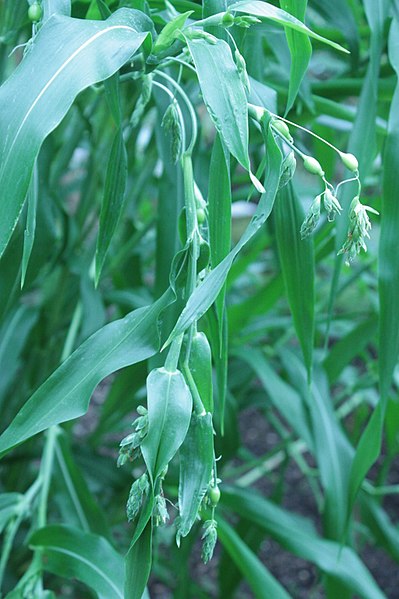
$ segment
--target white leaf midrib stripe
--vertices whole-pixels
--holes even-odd
[[[42,546],[44,550],[49,549],[62,554],[68,555],[77,560],[85,564],[102,577],[112,589],[114,589],[117,594],[117,596],[123,599],[123,597],[120,593],[120,591],[110,578],[98,567],[94,563],[80,555],[74,552],[64,548],[58,546],[46,545]]]
[[[8,151],[7,156],[4,161],[0,177],[2,176],[7,166],[14,146],[29,116],[37,104],[55,80],[70,63],[86,48],[97,39],[103,35],[118,29],[124,29],[135,33],[139,33],[131,27],[124,25],[115,25],[98,32],[90,38],[74,51],[62,65],[56,71],[39,93],[29,108],[18,129],[15,134],[14,139]]]

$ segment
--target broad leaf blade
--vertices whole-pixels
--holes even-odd
[[[365,566],[352,549],[341,545],[336,542],[321,539],[318,535],[310,521],[296,514],[290,513],[258,495],[254,489],[241,489],[223,486],[222,503],[250,522],[256,525],[270,535],[287,550],[300,557],[315,564],[322,571],[342,582],[356,594],[366,599],[386,599],[385,595],[378,587],[375,581]]]
[[[229,45],[224,40],[217,40],[212,44],[203,39],[187,39],[187,44],[194,61],[204,101],[215,127],[229,151],[248,172],[260,192],[264,191],[262,186],[251,173],[248,149],[248,122],[247,101],[244,87],[233,59]]]
[[[127,177],[127,154],[121,128],[116,134],[113,142],[109,158],[105,182],[104,194],[100,217],[100,221],[96,252],[96,283],[97,285],[103,267],[104,261],[124,207],[125,192]]]
[[[190,531],[198,515],[198,511],[210,483],[213,465],[214,452],[213,447],[213,434],[212,417],[210,413],[203,415],[193,414],[188,432],[180,451],[180,468],[178,500],[180,517],[177,535],[185,537]]]
[[[307,35],[298,32],[286,27],[285,32],[291,56],[290,78],[286,109],[286,114],[291,109],[294,103],[302,81],[305,75],[312,53],[312,47],[309,39]],[[307,4],[307,0],[280,0],[282,8],[300,20],[304,22]]]
[[[149,472],[154,481],[174,456],[184,440],[190,423],[192,404],[191,394],[182,374],[178,371],[170,372],[163,368],[152,370],[147,379],[148,425],[148,432],[141,445],[142,453]]]
[[[336,49],[348,54],[347,50],[338,44],[314,32],[305,25],[298,19],[287,12],[268,3],[260,0],[244,0],[230,5],[229,10],[241,12],[276,22],[283,26],[305,34],[319,41],[329,45]]]
[[[168,292],[151,306],[133,311],[123,319],[116,321],[105,326],[90,337],[51,375],[31,397],[21,409],[9,426],[0,437],[0,456],[23,441],[53,425],[73,419],[84,414],[87,410],[92,392],[99,382],[109,374],[126,366],[145,360],[157,352],[159,340],[158,333],[158,319],[163,309],[170,303],[172,293]]]
[[[55,525],[40,529],[33,534],[29,541],[30,546],[36,549],[40,549],[43,556],[43,566],[46,570],[59,576],[78,579],[96,592],[101,599],[118,598],[123,599],[123,582],[124,578],[123,565],[123,559],[104,538],[66,526],[59,526]]]
[[[274,215],[275,217],[276,233],[280,262],[288,299],[294,322],[295,328],[302,350],[309,380],[311,376],[313,354],[314,332],[314,263],[313,240],[309,238],[302,240],[300,236],[300,228],[304,215],[291,182],[281,189],[277,197]]]
[[[80,20],[58,15],[51,17],[42,27],[36,37],[32,47],[23,61],[0,89],[0,203],[3,216],[0,225],[0,255],[1,257],[15,227],[24,202],[32,172],[33,165],[42,143],[49,133],[60,123],[79,92],[91,85],[110,77],[134,54],[148,35],[136,29],[140,21],[133,10],[121,9],[104,22]],[[59,44],[61,38],[67,43]],[[84,61],[85,69],[81,68]]]
[[[218,517],[218,535],[222,544],[247,581],[257,599],[264,599],[267,597],[278,599],[290,599],[290,595],[286,591],[274,577],[269,572],[257,557],[245,543],[241,539],[231,526],[225,521]]]

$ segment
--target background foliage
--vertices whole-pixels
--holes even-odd
[[[187,0],[74,0],[45,0],[30,7],[31,24],[26,0],[0,0],[0,121],[0,335],[1,481],[0,485],[1,591],[6,597],[152,597],[367,598],[398,597],[399,532],[397,523],[399,414],[397,361],[399,345],[397,306],[399,283],[397,175],[399,167],[399,9],[395,0],[282,0],[278,2],[204,0],[203,5]],[[316,157],[333,186],[351,175],[337,152],[319,138],[358,158],[363,201],[375,209],[368,254],[362,251],[349,268],[339,251],[346,238],[356,180],[339,187],[342,214],[330,223],[323,213],[313,236],[301,240],[301,225],[315,197],[323,190],[320,178],[306,171],[300,156],[292,180],[292,166],[281,157],[290,153],[290,139],[276,135],[270,112],[302,126],[289,129],[299,153]],[[219,539],[214,558],[204,567],[199,555],[209,559],[216,531]],[[221,499],[214,488],[218,476]]]

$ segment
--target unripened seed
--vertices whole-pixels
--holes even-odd
[[[317,175],[321,177],[324,177],[324,172],[320,164],[314,157],[310,156],[305,156],[304,159],[304,166],[306,170],[312,174]]]

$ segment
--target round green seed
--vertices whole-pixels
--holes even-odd
[[[291,140],[291,136],[289,128],[285,122],[280,120],[281,119],[276,119],[272,121],[272,123],[273,127],[286,138],[286,139]]]
[[[196,212],[197,220],[198,224],[201,225],[205,222],[206,217],[205,210],[202,208],[198,208]]]
[[[42,16],[42,10],[41,5],[37,2],[33,2],[35,3],[31,4],[28,10],[28,17],[30,21],[34,23],[40,21],[40,20]]]
[[[325,173],[324,172],[319,162],[314,158],[310,156],[305,156],[304,159],[304,166],[306,170],[312,174],[317,175],[321,177],[323,177]]]
[[[349,153],[340,153],[340,157],[343,163],[347,169],[355,173],[358,169],[358,161],[356,157],[353,154]]]
[[[221,494],[219,487],[217,485],[212,487],[211,487],[208,493],[209,499],[212,507],[216,507],[219,502]]]

